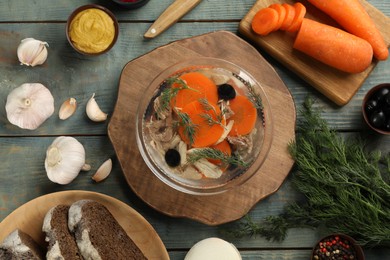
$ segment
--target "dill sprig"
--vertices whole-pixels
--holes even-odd
[[[210,114],[204,113],[200,114],[201,117],[206,121],[209,126],[216,125],[220,125],[224,127],[225,127],[222,123],[223,118],[223,114],[221,113],[218,114],[214,107],[211,105],[210,104],[207,99],[203,98],[199,99],[199,101],[201,104],[204,110],[208,112],[208,111],[212,111],[215,117],[215,120]]]
[[[198,148],[191,152],[188,156],[187,161],[191,164],[201,159],[213,159],[220,160],[223,164],[230,165],[246,167],[248,164],[238,157],[239,156],[233,155],[229,155],[219,150],[207,147],[208,148]]]
[[[249,99],[254,105],[257,109],[263,109],[263,105],[262,100],[260,96],[256,91],[253,86],[253,85],[248,82],[246,85],[248,90],[248,97]]]
[[[161,92],[160,99],[160,105],[159,110],[162,111],[166,110],[169,106],[172,99],[176,97],[179,91],[185,89],[189,89],[194,91],[198,91],[198,90],[191,88],[187,85],[185,81],[178,77],[171,77],[167,79],[166,79],[164,83],[163,83],[166,88]],[[173,84],[177,84],[180,86],[178,87],[172,87]]]
[[[344,233],[353,237],[363,246],[390,246],[390,187],[387,179],[390,173],[390,153],[383,157],[385,165],[381,165],[382,161],[380,152],[376,151],[370,152],[365,152],[365,145],[360,138],[344,138],[330,128],[325,120],[321,118],[319,109],[312,109],[313,102],[309,97],[305,102],[302,110],[303,122],[299,125],[296,141],[289,145],[289,150],[296,163],[296,168],[292,175],[293,186],[304,195],[305,200],[288,204],[282,214],[269,217],[258,223],[250,222],[246,219],[231,233],[238,235],[261,235],[271,240],[284,240],[288,228],[305,226],[314,228],[323,227],[334,233]]]
[[[198,127],[197,125],[193,123],[191,119],[188,115],[189,114],[184,113],[179,110],[176,110],[176,112],[179,118],[179,125],[184,127],[184,134],[188,139],[191,145],[193,144],[195,139],[196,131]]]

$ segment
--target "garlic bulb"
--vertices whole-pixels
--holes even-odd
[[[77,102],[75,98],[68,98],[61,106],[59,112],[59,118],[62,120],[64,120],[68,118],[74,114],[76,110],[77,106]]]
[[[86,107],[86,111],[87,115],[92,121],[97,122],[101,122],[106,120],[107,118],[107,114],[102,111],[99,107],[94,97],[95,95],[95,93],[94,92],[92,96],[87,103]]]
[[[19,45],[17,50],[17,54],[18,58],[22,65],[25,65],[34,67],[34,66],[43,64],[46,60],[48,55],[47,46],[48,48],[48,43],[32,38],[25,38],[27,39],[23,39]]]
[[[54,113],[54,99],[50,91],[46,87],[39,83],[25,83],[11,91],[8,96],[5,108],[9,122],[21,128],[26,129],[33,130],[37,128]]]
[[[83,145],[74,138],[72,137],[61,136],[56,138],[53,142],[48,148],[46,153],[45,166],[46,172],[48,177],[52,182],[64,185],[69,183],[73,181],[78,175],[80,171],[84,168],[88,168],[85,163],[85,151]]]

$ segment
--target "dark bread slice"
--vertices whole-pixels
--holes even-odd
[[[11,260],[18,260],[22,259],[37,260],[45,259],[43,250],[33,239],[31,236],[25,233],[18,229],[16,229],[8,235],[0,246],[0,259]]]
[[[47,250],[46,259],[64,259],[75,260],[82,259],[81,255],[79,251],[73,234],[69,231],[68,226],[68,211],[71,206],[63,205],[57,205],[49,210],[45,216],[43,224],[42,230],[46,235],[46,240],[49,244]]]
[[[125,260],[134,259],[138,260],[147,259],[141,251],[124,230],[105,206],[95,201],[89,200],[81,200],[72,204],[69,210],[69,217],[68,222],[69,228],[75,235],[77,244],[82,255],[85,259],[108,259]]]

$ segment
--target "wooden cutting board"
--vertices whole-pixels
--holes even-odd
[[[295,34],[288,33],[283,31],[274,32],[266,36],[257,36],[251,29],[251,22],[256,12],[262,8],[268,7],[272,3],[287,3],[292,4],[298,1],[286,0],[258,0],[245,17],[241,21],[239,27],[240,34],[249,39],[287,67],[294,72],[335,103],[341,106],[347,104],[354,95],[377,64],[376,60],[363,72],[355,74],[350,74],[339,71],[319,62],[304,54],[292,48],[295,37]],[[363,5],[374,21],[381,32],[388,47],[390,46],[390,18],[386,16],[374,7],[364,0],[360,0]],[[305,17],[335,26],[338,26],[332,19],[306,1],[301,1],[307,8],[307,13]]]
[[[129,62],[124,68],[120,79],[117,102],[108,127],[108,133],[127,181],[130,186],[137,195],[149,205],[159,211],[170,216],[189,218],[210,225],[216,225],[232,221],[242,217],[260,200],[277,191],[290,171],[293,161],[287,150],[288,145],[295,137],[295,129],[296,113],[294,103],[290,93],[275,71],[254,47],[232,33],[220,31],[174,42],[158,48],[147,54]],[[158,179],[149,169],[143,160],[137,146],[136,139],[136,112],[139,98],[144,90],[161,71],[178,62],[201,56],[220,58],[233,62],[251,74],[262,85],[270,103],[273,123],[273,138],[269,153],[264,163],[260,169],[251,179],[241,186],[221,194],[209,196],[196,196],[183,193],[171,188]]]

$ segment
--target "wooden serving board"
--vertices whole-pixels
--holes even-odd
[[[38,243],[44,248],[47,246],[42,228],[44,218],[49,209],[59,204],[70,205],[78,200],[87,199],[94,200],[104,205],[111,213],[148,259],[153,259],[157,260],[170,258],[163,243],[157,233],[149,223],[137,212],[126,204],[116,199],[106,195],[94,192],[73,190],[53,193],[42,196],[28,202],[18,208],[5,218],[0,224],[0,243],[13,231],[17,228],[28,234]]]
[[[171,216],[189,218],[210,225],[216,225],[236,220],[244,215],[260,200],[277,191],[285,179],[294,163],[287,150],[288,143],[295,139],[295,129],[296,113],[294,103],[291,95],[286,87],[275,71],[257,51],[254,47],[230,32],[220,31],[174,42],[158,48],[147,54],[129,62],[124,68],[121,75],[117,102],[108,127],[108,133],[127,181],[130,186],[139,197],[152,207],[159,211]],[[241,186],[218,195],[204,196],[196,196],[183,193],[171,188],[158,179],[149,169],[143,160],[137,146],[136,139],[136,112],[139,98],[144,90],[161,71],[178,62],[201,56],[214,57],[231,61],[250,73],[263,87],[270,102],[273,124],[273,140],[268,156],[259,171],[251,179]]]
[[[296,35],[282,31],[273,32],[266,36],[260,36],[255,34],[251,29],[251,22],[257,11],[274,3],[287,3],[292,4],[298,1],[286,0],[258,0],[240,23],[239,28],[240,34],[249,39],[302,78],[338,105],[342,106],[348,103],[374,68],[378,61],[374,60],[370,66],[365,71],[355,74],[350,74],[339,71],[324,64],[292,48],[295,37]],[[374,21],[381,32],[387,45],[390,46],[390,18],[386,16],[374,7],[364,0],[360,0],[363,5]],[[332,19],[306,1],[301,1],[307,8],[307,13],[305,17],[335,26],[338,26]]]

